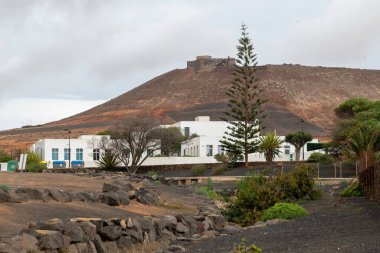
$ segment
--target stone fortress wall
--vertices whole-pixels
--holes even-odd
[[[211,58],[213,57],[208,55],[204,55],[202,56],[198,56],[197,55],[196,60],[191,61],[187,61],[187,68],[191,68],[197,71],[204,69],[206,69],[212,67],[220,66],[227,67],[231,67],[235,65],[235,59],[230,57],[226,58]]]

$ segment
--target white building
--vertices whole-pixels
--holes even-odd
[[[143,164],[147,166],[160,165],[215,163],[214,155],[219,154],[223,152],[220,142],[227,130],[228,123],[223,121],[210,121],[210,116],[200,116],[195,118],[195,121],[182,121],[169,125],[164,125],[160,127],[178,127],[186,137],[194,136],[181,144],[181,152],[179,157],[154,157],[161,152],[157,150],[153,152],[147,150],[154,155],[146,159]],[[84,167],[96,167],[102,151],[97,148],[102,137],[110,139],[110,136],[88,135],[83,135],[75,139],[46,139],[42,139],[33,144],[30,150],[41,155],[42,159],[47,162],[48,168],[52,168],[55,163],[65,162],[67,167],[69,167],[69,161],[72,163],[83,163]],[[290,161],[295,160],[295,146],[285,142],[280,146],[280,156],[275,158],[275,161]],[[260,153],[249,154],[249,162],[261,161],[265,161],[264,155]],[[315,151],[307,152],[305,144],[303,153],[301,149],[301,160],[303,155],[305,160]],[[314,139],[310,142],[318,143],[318,139]],[[283,141],[286,136],[279,136]]]
[[[48,168],[52,168],[54,163],[60,163],[65,162],[66,166],[64,167],[69,167],[69,162],[73,164],[84,163],[84,167],[98,167],[97,162],[100,157],[100,149],[98,148],[98,144],[102,137],[105,138],[110,139],[110,136],[90,135],[83,135],[75,139],[42,139],[33,144],[30,150],[39,154],[43,160],[47,162]]]
[[[193,135],[197,136],[182,143],[181,148],[181,156],[194,157],[199,157],[200,161],[205,158],[212,157],[216,154],[219,154],[223,152],[220,142],[228,129],[227,128],[229,124],[223,121],[210,121],[210,116],[200,116],[195,118],[195,121],[181,121],[169,126],[174,127],[179,127],[182,133],[187,137]],[[275,161],[290,161],[295,160],[295,147],[289,143],[284,142],[280,148],[280,156],[275,158]],[[249,154],[249,162],[260,161],[265,161],[265,156],[260,153]],[[301,151],[301,160],[303,156],[306,161],[312,152],[308,152],[305,145]],[[318,139],[313,139],[311,143],[318,143]],[[285,136],[279,136],[281,140],[285,141]]]

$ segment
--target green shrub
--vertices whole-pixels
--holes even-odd
[[[42,162],[42,158],[41,158],[40,154],[33,152],[28,152],[27,155],[27,160],[26,165],[34,164],[38,164]]]
[[[103,153],[102,153],[98,162],[100,169],[107,170],[115,170],[117,167],[119,163],[118,162],[117,156],[111,152],[105,152]]]
[[[160,174],[160,172],[156,170],[151,170],[146,173],[147,175],[147,176],[151,177],[154,176],[159,176]]]
[[[334,161],[333,157],[331,155],[323,153],[313,152],[307,160],[307,162],[312,163],[333,163]]]
[[[193,165],[192,172],[193,176],[202,176],[206,174],[206,166],[204,165],[195,165],[194,167]]]
[[[293,203],[276,203],[276,204],[265,211],[262,217],[263,222],[264,221],[278,218],[285,219],[290,219],[302,217],[307,215],[307,211],[302,207],[297,204]]]
[[[8,191],[9,190],[9,186],[8,185],[0,184],[0,190]]]
[[[339,194],[339,196],[344,197],[360,197],[365,195],[365,193],[364,189],[360,184],[356,183],[354,184],[348,185],[347,187],[342,190]]]
[[[223,212],[227,219],[234,222],[242,224],[244,226],[252,224],[261,218],[262,215],[265,210],[279,202],[292,202],[304,198],[315,199],[321,197],[322,192],[313,190],[314,183],[312,170],[308,166],[300,165],[288,174],[282,174],[275,177],[266,178],[260,175],[256,176],[247,177],[241,180],[238,184],[238,192],[227,204],[227,206]]]
[[[212,169],[212,175],[214,176],[223,175],[225,171],[225,169],[226,169],[224,165],[217,165],[216,167]]]
[[[308,199],[313,200],[317,200],[322,199],[323,196],[323,192],[320,190],[316,190],[312,189],[314,190],[309,191],[308,195]]]
[[[34,163],[29,163],[26,167],[26,171],[28,172],[32,172],[36,173],[38,172],[42,172],[47,169],[47,168],[46,164],[33,162]]]
[[[249,245],[251,246],[246,245],[246,240],[244,239],[242,239],[241,243],[235,246],[234,249],[229,253],[261,253],[262,251],[261,249],[254,244]]]

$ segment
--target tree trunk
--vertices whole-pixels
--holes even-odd
[[[243,166],[248,167],[248,153],[246,150],[244,155],[245,157],[245,165]]]
[[[296,155],[295,160],[298,161],[300,161],[300,154],[301,148],[297,148],[295,149]]]

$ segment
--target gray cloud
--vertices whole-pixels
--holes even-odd
[[[71,100],[80,108],[79,101],[83,101],[84,106],[112,98],[156,76],[172,69],[185,67],[187,60],[194,59],[196,55],[209,54],[218,57],[234,56],[236,43],[240,34],[239,28],[242,20],[248,25],[258,56],[259,64],[280,64],[286,62],[314,65],[329,65],[380,68],[378,61],[380,48],[379,37],[376,29],[379,22],[379,3],[375,0],[356,1],[352,0],[323,0],[317,1],[291,0],[292,4],[279,0],[245,0],[233,1],[225,0],[195,1],[175,0],[154,1],[92,0],[69,0],[61,1],[39,0],[0,0],[0,102],[0,106],[7,105],[9,96],[13,98],[12,103],[18,98],[25,106],[25,98],[39,98],[39,102],[49,100],[49,106],[54,108],[54,99],[57,99],[57,115],[66,115],[62,110],[62,101]],[[0,111],[0,117],[7,117],[7,111]]]

